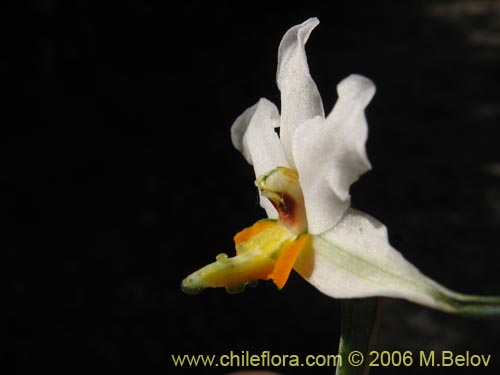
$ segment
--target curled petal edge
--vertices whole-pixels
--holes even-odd
[[[295,163],[301,179],[301,184],[304,195],[310,234],[319,234],[335,226],[350,205],[349,187],[363,174],[372,168],[366,154],[365,144],[368,136],[368,127],[364,112],[366,107],[375,93],[375,86],[372,81],[365,77],[353,74],[349,76],[340,82],[337,87],[339,97],[331,113],[324,119],[318,116],[302,124],[297,129],[293,138],[292,147]]]
[[[280,140],[277,134],[274,130],[279,124],[279,114],[275,105],[267,99],[260,99],[258,103],[244,111],[235,121],[231,128],[231,136],[233,144],[237,150],[241,152],[249,163],[253,165],[256,177],[260,176],[266,172],[279,166],[287,167],[288,163],[283,151]],[[278,213],[269,200],[260,194],[260,204],[266,211],[269,218],[278,218]]]
[[[324,117],[324,112],[322,100],[317,87],[310,74],[305,50],[305,46],[311,32],[319,23],[318,18],[310,18],[304,22],[289,29],[282,38],[278,51],[278,65],[276,77],[278,87],[281,93],[281,107],[280,136],[283,147],[289,163],[293,167],[295,167],[292,151],[292,141],[293,135],[298,126],[305,121],[317,116]]]

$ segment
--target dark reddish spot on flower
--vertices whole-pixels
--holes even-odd
[[[278,202],[271,200],[272,203],[278,212],[279,216],[281,222],[288,224],[293,224],[295,220],[297,203],[293,197],[289,194],[282,192],[284,193],[280,193],[282,201]]]

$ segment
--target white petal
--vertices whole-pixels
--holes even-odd
[[[371,167],[366,155],[365,146],[368,130],[364,110],[374,94],[376,88],[369,79],[358,75],[351,75],[339,83],[337,89],[339,97],[334,108],[324,121],[320,116],[302,124],[295,133],[292,142],[294,158],[304,195],[307,215],[309,232],[315,234],[321,233],[333,227],[340,219],[350,204],[349,186]]]
[[[401,298],[431,307],[451,312],[454,308],[445,302],[446,298],[453,298],[453,293],[428,278],[424,275],[389,244],[386,227],[375,219],[361,212],[349,209],[335,228],[319,236],[313,236],[312,247],[300,254],[293,268],[319,290],[329,296],[337,298],[353,298],[375,296],[381,296]]]
[[[266,99],[261,99],[258,103],[248,109],[236,119],[231,129],[231,136],[233,144],[245,157],[248,162],[253,165],[256,177],[263,175],[270,170],[280,166],[288,167],[287,159],[285,157],[279,138],[274,129],[279,123],[279,114],[275,105]],[[267,198],[260,196],[260,205],[265,209],[269,217],[273,218],[277,218],[278,214]]]
[[[284,147],[286,155],[291,166],[294,167],[293,157],[291,151],[291,142],[294,131],[299,124],[318,115],[324,117],[324,113],[322,101],[316,85],[310,75],[304,46],[311,32],[319,23],[318,18],[311,18],[301,24],[293,27],[287,31],[279,45],[278,58],[277,83],[281,93],[281,112],[280,137]]]

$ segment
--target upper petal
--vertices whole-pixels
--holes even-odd
[[[284,155],[283,149],[278,136],[274,129],[279,123],[279,114],[275,105],[271,102],[265,99],[261,99],[258,103],[248,109],[241,115],[237,118],[231,128],[231,136],[233,144],[245,157],[248,162],[253,165],[256,177],[259,177],[268,171],[279,166],[288,167],[288,162]],[[261,206],[265,209],[269,217],[277,218],[278,214],[267,198],[261,196],[260,199]]]
[[[299,124],[318,115],[324,117],[324,113],[322,101],[316,85],[310,75],[304,46],[311,32],[319,23],[318,18],[310,18],[303,23],[295,26],[288,30],[280,44],[278,54],[277,83],[281,93],[281,111],[280,136],[286,155],[291,166],[295,167],[291,149],[291,142],[293,134]]]
[[[320,116],[300,125],[296,131],[292,140],[294,160],[300,177],[300,181],[303,191],[310,234],[319,234],[333,227],[340,219],[350,204],[349,186],[371,167],[366,154],[365,146],[368,130],[364,110],[374,94],[376,86],[368,79],[359,75],[351,75],[338,84],[337,89],[339,97],[332,111],[324,121]]]
[[[322,292],[332,297],[339,298],[356,298],[374,296],[381,296],[403,298],[417,303],[444,310],[451,309],[446,303],[440,300],[439,295],[445,295],[451,293],[424,275],[389,244],[386,227],[375,219],[361,212],[349,209],[339,223],[331,230],[318,236],[313,236],[312,247],[307,251],[302,252],[296,262],[294,267],[301,275]]]

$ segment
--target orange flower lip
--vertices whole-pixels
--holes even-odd
[[[296,259],[304,247],[309,246],[310,236],[307,232],[307,221],[305,211],[304,200],[297,171],[284,167],[277,167],[257,179],[256,184],[264,197],[270,200],[277,211],[279,216],[278,221],[267,219],[262,220],[238,233],[235,237],[236,257],[229,257],[225,254],[219,254],[214,262],[193,273],[183,280],[181,287],[187,294],[197,294],[207,287],[225,287],[228,292],[235,293],[243,290],[246,285],[251,285],[254,280],[272,280],[279,289],[283,288],[287,281]]]
[[[242,291],[246,285],[254,285],[257,280],[272,280],[279,289],[283,288],[287,281],[297,258],[302,249],[309,244],[310,235],[306,233],[295,235],[274,220],[264,219],[259,221],[250,227],[244,229],[235,236],[236,257],[229,257],[224,253],[217,255],[216,261],[191,274],[182,281],[181,288],[186,294],[198,294],[204,289],[210,287],[225,287],[229,293],[237,293]]]

